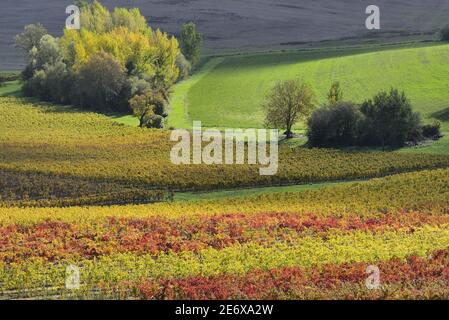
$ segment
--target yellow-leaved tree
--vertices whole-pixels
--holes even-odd
[[[29,79],[26,84],[31,95],[57,102],[63,101],[87,108],[103,111],[132,111],[129,101],[135,96],[145,96],[158,97],[158,106],[155,110],[156,115],[162,118],[168,116],[163,107],[167,104],[171,87],[179,77],[179,68],[177,62],[180,53],[179,44],[176,38],[161,31],[152,29],[138,9],[115,8],[112,13],[98,1],[89,2],[81,0],[78,4],[81,15],[81,25],[79,30],[65,29],[62,38],[36,47],[33,56],[43,56],[44,48],[51,48],[59,56],[51,61],[43,61],[42,66],[27,65]],[[46,78],[58,79],[51,82],[64,84],[64,90],[59,90],[57,95],[49,95],[41,88],[53,86]],[[41,37],[40,27],[33,27],[23,36],[36,34]],[[156,125],[159,127],[161,122],[159,117]],[[46,75],[51,71],[51,77]],[[115,80],[109,83],[107,79]],[[90,69],[95,69],[94,74]]]
[[[179,75],[176,59],[180,53],[179,44],[176,38],[170,36],[159,30],[153,31],[147,24],[145,17],[141,15],[139,9],[116,8],[112,14],[99,2],[95,1],[91,4],[85,4],[81,6],[81,30],[65,29],[64,34],[60,41],[61,48],[68,65],[76,71],[83,65],[88,62],[91,56],[97,52],[102,51],[110,54],[124,67],[140,76],[147,77],[155,77],[154,82],[167,88],[171,86],[177,79]]]

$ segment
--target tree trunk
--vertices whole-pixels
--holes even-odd
[[[292,129],[287,129],[284,134],[286,135],[286,139],[290,139],[293,138],[293,134],[291,130]]]

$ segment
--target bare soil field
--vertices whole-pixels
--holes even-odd
[[[101,1],[110,8],[114,6],[139,7],[152,26],[160,28],[167,32],[177,34],[182,23],[192,20],[196,22],[200,31],[205,35],[206,52],[213,53],[232,50],[269,49],[296,46],[313,41],[348,39],[366,36],[365,22],[366,16],[364,9],[374,1],[360,0],[244,0],[144,0],[140,1],[106,0]],[[52,34],[58,35],[66,19],[65,8],[74,0],[2,0],[0,15],[0,70],[11,70],[20,68],[23,64],[21,51],[13,47],[13,36],[20,32],[26,24],[39,22],[45,25]],[[449,0],[412,1],[408,0],[378,0],[374,2],[381,8],[381,34],[394,38],[420,34],[431,36],[449,20]]]

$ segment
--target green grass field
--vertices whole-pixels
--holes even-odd
[[[21,87],[19,81],[10,81],[12,82],[7,82],[2,85],[0,85],[0,96],[18,96],[20,93],[20,89]]]
[[[345,99],[360,102],[381,90],[387,90],[392,87],[396,87],[406,92],[416,110],[421,112],[425,120],[436,118],[443,121],[443,130],[449,130],[449,45],[436,44],[428,45],[421,45],[413,47],[376,47],[337,49],[321,49],[317,51],[298,51],[231,56],[212,59],[198,75],[179,84],[175,89],[172,101],[171,125],[177,127],[189,127],[192,120],[201,120],[204,126],[215,127],[261,127],[263,123],[263,111],[261,107],[266,92],[278,80],[299,77],[311,83],[315,89],[319,103],[325,102],[325,97],[332,81],[339,80],[343,88]]]
[[[209,200],[213,200],[233,198],[243,198],[253,196],[291,192],[300,192],[338,186],[344,184],[354,183],[358,180],[352,181],[339,181],[335,182],[319,183],[296,185],[278,186],[266,187],[246,188],[216,191],[206,192],[183,192],[175,193],[174,201],[186,201]]]
[[[402,148],[399,152],[416,153],[438,154],[449,154],[449,133],[446,132],[442,138],[434,142],[429,142],[422,146]]]

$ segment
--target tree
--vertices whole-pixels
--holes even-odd
[[[48,33],[46,29],[40,24],[31,24],[26,26],[25,26],[24,30],[25,31],[15,37],[15,42],[16,46],[23,49],[27,53],[34,47],[38,45],[42,37]]]
[[[173,37],[168,37],[167,34],[162,32],[159,29],[152,33],[151,42],[153,45],[153,61],[154,71],[153,82],[155,87],[159,88],[162,93],[168,97],[168,91],[178,78],[179,74],[179,70],[176,63],[179,52],[179,42]]]
[[[440,35],[441,39],[441,41],[449,41],[449,24],[445,26],[442,30]]]
[[[267,93],[266,100],[264,107],[266,113],[265,126],[272,126],[284,129],[286,129],[285,134],[287,138],[292,138],[293,136],[291,129],[296,122],[300,120],[306,120],[311,113],[314,107],[315,95],[309,84],[301,82],[297,80],[288,80],[279,82]]]
[[[361,131],[361,126],[363,119],[363,115],[361,112],[359,107],[350,102],[339,102],[332,106],[326,106],[315,110],[308,121],[308,131],[307,129],[308,142],[311,146],[320,147],[333,147],[352,146],[358,144]]]
[[[58,40],[52,36],[47,34],[43,36],[36,47],[33,47],[37,50],[31,50],[29,56],[34,69],[42,69],[46,65],[52,65],[58,62],[64,60],[60,49]]]
[[[42,100],[59,103],[63,103],[68,102],[68,94],[70,86],[68,71],[66,65],[63,61],[63,57],[60,49],[58,40],[50,35],[46,34],[40,39],[39,43],[32,48],[28,54],[28,64],[22,75],[24,81],[22,89],[23,93],[28,96],[35,96]]]
[[[77,5],[80,7],[80,24],[83,29],[99,34],[111,31],[113,28],[113,24],[112,17],[110,11],[99,2],[96,0],[91,3],[86,2],[88,1],[79,1]]]
[[[120,26],[125,27],[132,32],[137,32],[147,34],[149,33],[150,29],[144,16],[143,16],[138,8],[129,9],[123,8],[115,8],[112,14],[112,23],[114,27]]]
[[[147,35],[137,32],[133,32],[122,26],[116,28],[109,32],[98,34],[87,30],[81,29],[81,31],[73,30],[65,30],[64,35],[61,39],[61,47],[67,62],[76,71],[89,60],[90,56],[99,51],[103,51],[113,55],[116,60],[120,63],[122,67],[127,68],[128,75],[135,75],[141,77],[153,77],[152,81],[157,83],[162,87],[167,89],[172,86],[177,79],[179,74],[179,70],[176,64],[176,58],[180,52],[179,48],[179,44],[177,40],[158,30]]]
[[[140,78],[136,76],[132,76],[128,78],[131,86],[131,90],[132,96],[145,94],[146,92],[152,89],[151,83],[145,79]]]
[[[191,63],[186,59],[182,53],[179,53],[176,60],[176,64],[179,70],[179,78],[180,80],[184,80],[188,78],[190,74],[191,70]]]
[[[194,66],[198,63],[200,57],[202,44],[203,40],[202,35],[196,31],[196,26],[193,22],[189,22],[182,26],[181,37],[181,50],[186,59],[190,61],[191,65]]]
[[[135,95],[129,102],[134,114],[139,120],[139,127],[142,128],[145,126],[145,119],[150,116],[154,114],[153,109],[153,107],[148,100],[148,97],[145,95]]]
[[[422,128],[422,133],[425,138],[437,139],[441,137],[441,124],[439,121],[435,120],[434,119],[433,123],[424,125]]]
[[[140,12],[138,8],[127,9],[125,8],[115,8],[112,13],[104,6],[96,0],[91,3],[84,1],[78,1],[76,6],[80,7],[81,24],[82,28],[95,33],[100,34],[112,31],[115,27],[124,27],[133,32],[138,32],[148,34],[151,30],[148,26],[145,17]]]
[[[104,52],[99,52],[91,56],[86,64],[82,66],[79,72],[76,76],[76,82],[73,89],[72,98],[76,105],[79,105],[80,107],[94,109],[100,111],[126,111],[129,107],[119,102],[126,101],[130,99],[121,97],[127,82],[126,77],[125,69],[116,61],[112,55]]]
[[[77,0],[81,13],[81,30],[65,29],[62,37],[58,39],[46,34],[46,30],[40,25],[27,26],[22,34],[17,36],[17,45],[25,49],[27,54],[27,65],[21,76],[24,81],[23,88],[27,95],[35,96],[47,101],[69,103],[84,108],[94,109],[98,111],[114,111],[127,112],[131,111],[129,103],[131,97],[151,91],[154,112],[157,116],[150,121],[152,126],[161,126],[166,115],[166,106],[172,86],[179,77],[178,57],[180,53],[178,40],[158,29],[154,31],[147,25],[145,17],[136,9],[116,8],[112,13],[97,1]]]
[[[343,92],[341,88],[340,89],[340,84],[338,81],[334,81],[336,82],[333,82],[327,96],[329,104],[330,105],[335,105],[343,100]]]
[[[36,71],[43,69],[45,65],[50,65],[63,60],[62,54],[59,48],[58,40],[50,35],[47,34],[42,37],[38,44],[32,47],[32,48],[27,54],[27,65],[25,69],[22,73],[22,77],[25,81],[32,77]]]
[[[140,95],[135,95],[129,102],[134,114],[139,120],[139,127],[143,128],[144,127],[159,128],[163,128],[163,118],[167,116],[165,112],[165,106],[166,102],[160,92],[150,90]]]
[[[25,96],[34,96],[39,98],[40,100],[58,103],[69,103],[69,96],[71,81],[66,66],[61,60],[53,64],[45,64],[43,68],[35,71],[31,78],[24,82],[22,89]]]
[[[384,91],[379,92],[374,98],[366,101],[361,105],[361,110],[365,116],[365,123],[363,124],[365,135],[363,143],[373,145],[380,145],[384,151],[386,146],[395,147],[400,147],[420,130],[420,124],[421,120],[419,114],[412,111],[411,105],[404,92],[400,92],[396,89],[392,89],[388,92]]]

